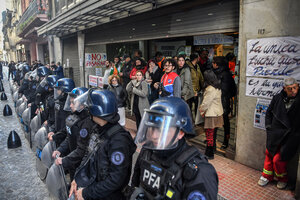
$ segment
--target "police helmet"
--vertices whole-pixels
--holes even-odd
[[[106,90],[94,90],[92,89],[85,93],[82,98],[84,98],[84,95],[86,95],[86,103],[89,111],[92,116],[98,117],[111,123],[115,123],[119,121],[120,118],[118,114],[117,100],[113,92]]]
[[[22,70],[23,74],[25,74],[30,71],[30,66],[29,66],[26,64],[25,63]]]
[[[55,85],[58,79],[59,78],[55,75],[51,75],[47,76],[46,80],[48,85],[50,88],[54,88]]]
[[[139,127],[135,141],[136,145],[142,145],[146,148],[158,150],[164,150],[176,148],[179,140],[177,137],[181,129],[184,132],[186,137],[192,137],[196,135],[193,128],[192,117],[190,109],[186,102],[180,98],[176,97],[164,97],[156,100],[150,107],[150,109],[145,109],[145,112]]]
[[[70,111],[75,112],[75,111],[80,112],[85,108],[84,102],[80,101],[75,101],[74,99],[79,96],[83,94],[88,91],[88,89],[84,87],[76,87],[78,88],[74,88],[70,93],[69,91],[68,96],[64,106],[64,110],[66,111]],[[71,103],[73,104],[73,108],[71,110]]]
[[[50,74],[51,70],[50,72],[50,68],[49,70],[48,68],[44,66],[40,66],[37,70],[37,75],[40,77],[45,77]]]
[[[55,86],[54,87],[54,98],[56,99],[63,93],[67,93],[72,91],[75,86],[75,84],[73,80],[69,78],[62,78],[57,81]]]

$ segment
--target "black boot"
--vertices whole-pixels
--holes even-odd
[[[215,128],[214,132],[213,141],[213,148],[214,154],[216,151],[216,144],[217,130],[219,129]]]
[[[213,146],[207,146],[205,152],[205,156],[206,154],[207,159],[212,160],[210,159],[214,159],[214,153]]]
[[[229,137],[228,140],[226,136],[224,139],[223,145],[222,143],[221,149],[226,149],[228,147],[229,143]]]

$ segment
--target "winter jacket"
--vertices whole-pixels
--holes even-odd
[[[130,74],[132,70],[133,66],[132,67],[132,63],[130,60],[129,62],[124,64],[123,69],[122,67],[121,71],[123,74],[122,78],[123,82],[123,84],[122,84],[124,89],[126,88],[127,84],[131,81],[130,76]]]
[[[214,87],[209,85],[205,90],[204,92],[202,104],[201,103],[200,108],[201,114],[205,113],[205,117],[213,117],[222,116],[223,114],[223,109],[221,101],[221,90],[219,89],[214,88]]]
[[[114,86],[110,84],[107,89],[111,91],[115,94],[117,101],[118,108],[125,107],[126,105],[127,94],[126,91],[124,91],[122,86],[118,84],[117,86]]]
[[[143,116],[144,110],[144,109],[148,109],[150,107],[148,99],[148,87],[146,81],[144,80],[140,82],[137,82],[137,80],[133,80],[127,85],[126,89],[128,93],[132,93],[131,98],[131,108],[133,108],[134,96],[134,95],[138,95],[139,97],[138,104],[140,115]]]
[[[300,114],[299,116],[300,110],[300,96],[299,91],[292,106],[287,110],[285,106],[285,102],[289,101],[283,89],[280,93],[274,96],[270,104],[266,113],[265,124],[267,134],[267,138],[266,147],[270,154],[274,156],[278,149],[280,148],[280,153],[282,161],[288,161],[294,156],[298,149],[300,144]]]
[[[192,84],[193,86],[193,90],[195,94],[199,92],[203,89],[204,83],[204,78],[200,69],[199,65],[197,63],[195,66],[192,64],[193,63],[189,61],[185,62],[189,65],[191,73]]]
[[[236,86],[228,67],[227,66],[225,67],[220,66],[218,69],[215,69],[213,70],[216,75],[221,82],[222,99],[222,103],[225,115],[230,113],[230,99],[235,95],[236,91]]]
[[[189,66],[185,64],[182,69],[178,69],[178,75],[180,76],[181,84],[181,95],[184,99],[186,101],[191,98],[194,97],[193,85],[192,83],[190,67]]]

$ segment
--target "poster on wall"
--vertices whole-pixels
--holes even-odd
[[[277,79],[270,79],[251,77],[247,77],[246,82],[246,96],[248,96],[272,99],[273,96],[279,93],[283,88],[283,84],[284,84],[283,80]]]
[[[265,122],[266,112],[268,108],[271,101],[272,100],[264,99],[259,99],[258,97],[257,101],[254,114],[254,127],[265,130]]]
[[[90,75],[89,76],[89,85],[95,87],[99,86],[98,85],[98,76]]]
[[[155,45],[156,46],[155,51],[159,51],[162,52],[165,57],[171,57],[179,54],[179,52],[184,51],[185,53],[186,49],[186,41],[175,41],[173,42],[156,42]]]
[[[283,79],[284,77],[291,76],[300,81],[300,37],[276,37],[270,38],[252,39],[247,41],[247,63],[246,76],[267,77],[275,78],[279,78]]]
[[[96,76],[102,76],[102,68],[96,68]]]
[[[107,60],[107,56],[106,53],[85,53],[85,67],[88,68],[95,68],[104,67],[105,65],[105,61]]]

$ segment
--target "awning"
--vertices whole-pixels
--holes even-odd
[[[123,0],[125,1],[117,0],[88,0],[77,4],[64,12],[60,14],[53,19],[48,22],[40,27],[37,32],[39,36],[42,35],[53,35],[62,36],[93,27],[102,24],[117,20],[148,11],[154,9],[182,1],[183,0]]]

